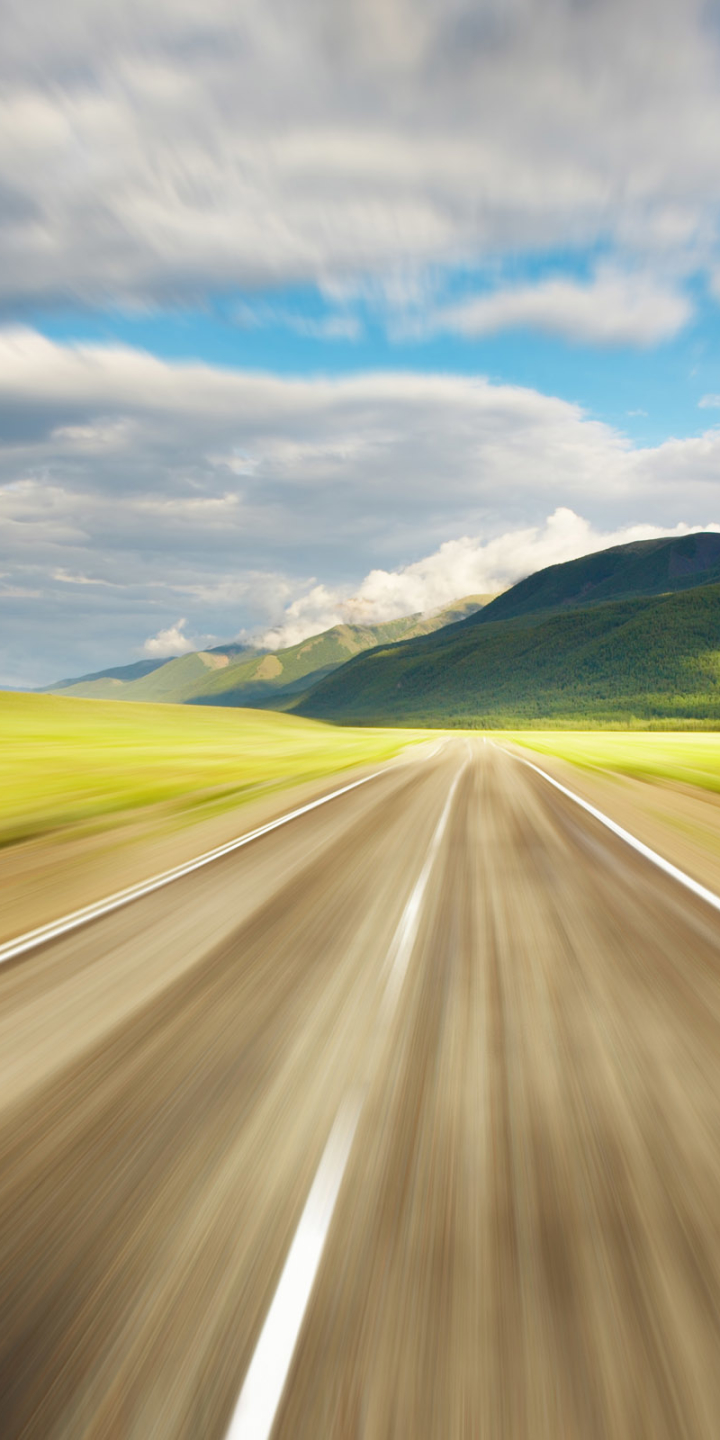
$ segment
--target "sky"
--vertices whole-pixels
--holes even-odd
[[[376,622],[504,587],[533,570],[616,542],[720,526],[720,3],[687,0],[143,0],[3,0],[0,109],[0,684],[20,687],[232,640],[288,645],[341,620]]]

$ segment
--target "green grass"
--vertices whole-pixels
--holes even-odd
[[[337,728],[291,716],[250,710],[208,709],[71,699],[51,695],[0,693],[0,845],[77,825],[103,828],[114,823],[120,812],[140,813],[144,808],[163,803],[182,811],[228,807],[260,792],[324,776],[354,765],[377,762],[389,758],[417,736],[409,732]]]
[[[554,755],[588,769],[615,772],[647,780],[679,782],[720,792],[720,734],[703,733],[607,732],[518,732],[507,736],[528,748],[544,754]]]

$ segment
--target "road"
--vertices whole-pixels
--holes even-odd
[[[265,1342],[261,1390],[273,1440],[526,1440],[718,1437],[720,1423],[720,915],[667,877],[503,749],[459,739],[386,772],[235,853],[0,967],[0,1435],[11,1440],[260,1440],[251,1388]],[[283,1366],[280,1343],[268,1328],[319,1167],[331,1165],[338,1198],[326,1203],[327,1236]]]

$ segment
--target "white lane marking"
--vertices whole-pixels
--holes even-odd
[[[387,963],[389,974],[383,1001],[383,1011],[391,1011],[397,1002],[417,935],[424,893],[445,832],[453,800],[462,775],[467,766],[463,766],[453,782],[437,826],[430,843],[422,870],[407,902],[389,949]]]
[[[435,757],[444,747],[448,742],[449,737],[443,737],[433,745],[430,749],[425,752],[425,758],[428,759]],[[429,742],[421,742],[422,745]]]
[[[720,911],[720,896],[711,891],[642,842],[595,807],[553,778],[540,767],[520,756],[506,750],[505,752],[540,775],[545,781],[570,799],[645,858],[713,908]]]
[[[258,838],[388,772],[383,770],[364,777],[314,801],[308,803],[240,837],[173,868],[123,890],[0,945],[0,964],[146,895],[252,842]]]
[[[346,1097],[339,1110],[317,1171],[259,1340],[228,1432],[228,1440],[265,1440],[269,1437],[319,1265],[362,1107],[363,1095],[357,1092]]]
[[[227,1435],[227,1440],[268,1440],[283,1393],[298,1338],[317,1273],[367,1090],[353,1089],[343,1099],[331,1131],[245,1380]],[[454,795],[466,765],[454,780],[432,838],[423,867],[406,904],[388,952],[389,975],[381,1009],[381,1027],[386,1027],[400,994],[400,990],[415,943],[424,893],[445,831]]]

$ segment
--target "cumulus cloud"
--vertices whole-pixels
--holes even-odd
[[[673,337],[691,318],[692,307],[688,299],[676,289],[652,277],[603,269],[588,283],[555,277],[535,284],[504,288],[428,312],[419,322],[419,331],[447,331],[471,337],[488,335],[508,328],[525,327],[559,335],[568,340],[613,344],[650,345]]]
[[[177,657],[197,650],[202,647],[197,641],[190,638],[184,633],[187,622],[186,618],[181,618],[173,625],[161,630],[154,636],[146,639],[142,648],[144,654],[149,657]]]
[[[568,0],[354,0],[273,0],[269,3],[188,0],[173,6],[138,0],[132,6],[10,0],[4,5],[0,142],[0,295],[11,301],[66,298],[193,299],[208,288],[265,285],[416,268],[526,247],[582,244],[608,238],[622,250],[709,259],[715,255],[720,104],[717,25],[705,0],[600,0],[588,6]]]
[[[262,644],[273,647],[294,645],[312,634],[340,623],[375,624],[413,613],[431,614],[453,601],[470,595],[496,593],[539,569],[613,546],[668,535],[682,535],[698,529],[720,530],[720,525],[691,526],[681,523],[669,528],[640,523],[603,532],[568,508],[560,507],[541,525],[511,530],[485,541],[482,536],[464,537],[443,543],[433,554],[396,570],[373,569],[351,595],[346,588],[315,585],[287,607],[282,623],[263,635]]]
[[[512,579],[509,559],[492,567],[494,542],[505,536],[522,569],[545,562],[559,533],[558,557],[639,523],[665,530],[715,519],[720,453],[720,430],[637,448],[620,432],[587,416],[578,406],[534,390],[475,377],[394,372],[297,379],[166,361],[127,348],[55,344],[27,330],[0,333],[0,566],[14,594],[2,593],[6,683],[38,682],[134,657],[147,637],[177,628],[177,615],[188,618],[179,643],[193,647],[246,630],[254,635],[299,621],[317,629],[348,613],[339,603],[359,599],[353,614],[384,614],[391,595],[400,612],[422,608]],[[557,509],[584,516],[592,529],[567,540],[567,518],[544,524]],[[537,529],[543,546],[525,553],[522,535]],[[32,616],[36,593],[45,601],[43,627]]]

